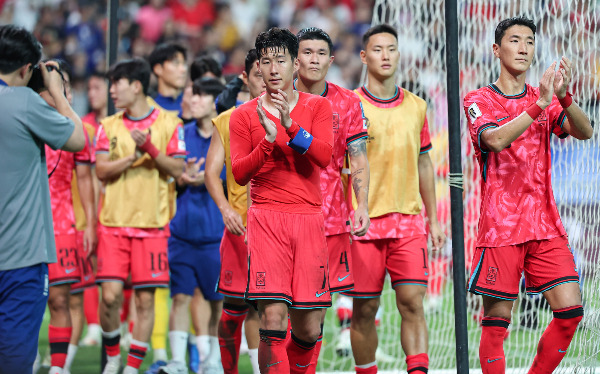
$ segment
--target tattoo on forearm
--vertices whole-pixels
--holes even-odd
[[[350,157],[354,157],[364,155],[366,155],[367,152],[366,147],[366,139],[362,138],[362,139],[357,140],[349,144],[348,145],[348,152],[350,156]]]
[[[355,194],[358,198],[359,197],[363,190],[367,191],[368,187],[368,184],[364,186],[365,182],[364,177],[361,175],[365,172],[364,168],[359,168],[351,173],[352,186]]]

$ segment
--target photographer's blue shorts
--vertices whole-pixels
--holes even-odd
[[[0,271],[0,374],[31,373],[37,352],[39,333],[48,298],[48,269],[47,264],[43,263],[19,269]]]

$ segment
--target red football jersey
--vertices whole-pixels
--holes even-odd
[[[52,150],[47,144],[45,147],[47,170],[49,176],[49,188],[53,218],[53,222],[55,235],[67,235],[76,234],[75,220],[71,187],[73,172],[76,164],[92,164],[92,157],[88,138],[86,135],[84,148],[80,151],[75,153],[59,150]]]
[[[325,92],[321,96],[327,98],[332,105],[333,115],[333,132],[334,138],[332,159],[329,165],[321,170],[320,183],[323,201],[322,209],[325,222],[325,236],[334,235],[350,231],[350,226],[346,224],[349,218],[349,207],[344,195],[341,176],[348,144],[354,141],[368,137],[366,120],[364,116],[360,100],[355,93],[327,81]]]
[[[146,237],[162,237],[170,235],[169,227],[168,223],[164,228],[150,228],[146,229],[142,228],[124,227],[109,227],[98,223],[98,228],[100,232],[111,235],[133,237],[141,238]],[[185,145],[180,147],[180,141],[183,141],[183,125],[179,124],[173,133],[167,147],[167,155],[171,157],[186,157]],[[157,118],[159,114],[159,110],[155,109],[148,116],[142,119],[138,120],[131,119],[125,115],[123,117],[123,122],[126,128],[130,130],[136,128],[143,131],[151,126]],[[110,144],[103,127],[99,127],[96,143],[96,153],[108,153]]]
[[[230,144],[232,164],[232,172],[238,184],[243,185],[251,180],[251,197],[253,206],[272,210],[299,213],[322,213],[322,200],[320,186],[320,169],[328,165],[331,159],[333,137],[332,128],[332,113],[331,104],[322,97],[298,91],[299,99],[290,114],[293,124],[287,132],[281,125],[279,119],[266,111],[266,116],[274,122],[278,129],[275,143],[269,143],[265,138],[265,131],[260,123],[256,109],[257,99],[246,102],[233,111],[229,124],[230,128]],[[287,143],[302,131],[304,137],[313,136],[312,142],[304,155],[293,150]]]
[[[482,199],[478,230],[477,247],[495,247],[513,245],[533,240],[543,240],[566,235],[555,201],[551,184],[551,165],[550,138],[552,133],[560,137],[568,136],[562,129],[566,116],[555,95],[551,104],[536,118],[531,126],[508,147],[497,153],[488,151],[481,142],[481,133],[487,129],[504,125],[520,115],[539,98],[539,88],[526,85],[521,94],[510,96],[503,94],[496,85],[491,84],[465,95],[464,108],[476,157],[479,163],[482,175],[481,182],[481,193]]]

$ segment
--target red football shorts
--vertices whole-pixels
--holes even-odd
[[[354,265],[353,272],[355,286],[353,290],[342,294],[353,297],[372,298],[380,296],[383,289],[386,270],[390,274],[392,287],[403,285],[412,285],[427,286],[429,274],[427,248],[427,238],[424,234],[405,238],[366,240],[353,240],[351,245],[352,257]]]
[[[341,233],[343,234],[331,235],[326,237],[329,256],[329,276],[330,292],[333,293],[337,292],[348,291],[354,288],[354,279],[352,275],[352,258],[349,233]]]
[[[473,269],[468,286],[469,292],[509,300],[515,300],[518,296],[521,277],[524,271],[527,293],[534,294],[542,293],[562,283],[580,282],[573,255],[566,237],[563,236],[546,240],[537,240],[515,245],[487,248],[477,246],[473,259],[471,268]]]
[[[321,213],[309,214],[301,214],[268,210],[251,207],[248,212],[247,224],[249,259],[249,277],[246,295],[247,300],[255,301],[263,299],[287,302],[293,308],[323,308],[331,306],[331,298],[328,281],[328,254],[324,231],[324,221]]]
[[[56,235],[55,239],[57,254],[57,262],[55,263],[48,264],[48,268],[49,286],[52,286],[69,283],[75,283],[80,281],[81,273],[79,265],[77,247],[77,239],[75,234],[71,235]]]
[[[81,277],[80,281],[71,285],[71,293],[82,292],[84,289],[95,285],[95,280],[94,267],[91,258],[88,258],[84,250],[83,241],[83,231],[77,231],[77,245],[79,265],[81,273]]]
[[[244,241],[244,235],[235,235],[225,228],[220,247],[221,265],[221,269],[217,291],[226,296],[238,298],[244,298],[245,293],[248,281],[248,253],[247,246]]]
[[[98,269],[96,277],[96,282],[117,281],[125,283],[130,273],[132,288],[169,287],[169,272],[167,246],[167,237],[141,238],[111,235],[100,233],[97,252],[98,262]]]

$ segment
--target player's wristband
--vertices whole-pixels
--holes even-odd
[[[312,135],[301,127],[300,127],[299,131],[293,139],[286,144],[297,152],[301,154],[305,154],[312,143],[313,137]]]
[[[526,113],[534,120],[542,113],[543,109],[536,103],[533,103],[526,111]]]
[[[558,99],[559,102],[562,107],[562,108],[566,109],[572,104],[573,100],[571,94],[567,93],[566,93],[565,97],[561,99]]]
[[[146,137],[146,141],[143,145],[139,146],[140,150],[141,150],[149,154],[152,158],[156,158],[160,152],[151,142],[151,135],[149,132]]]

